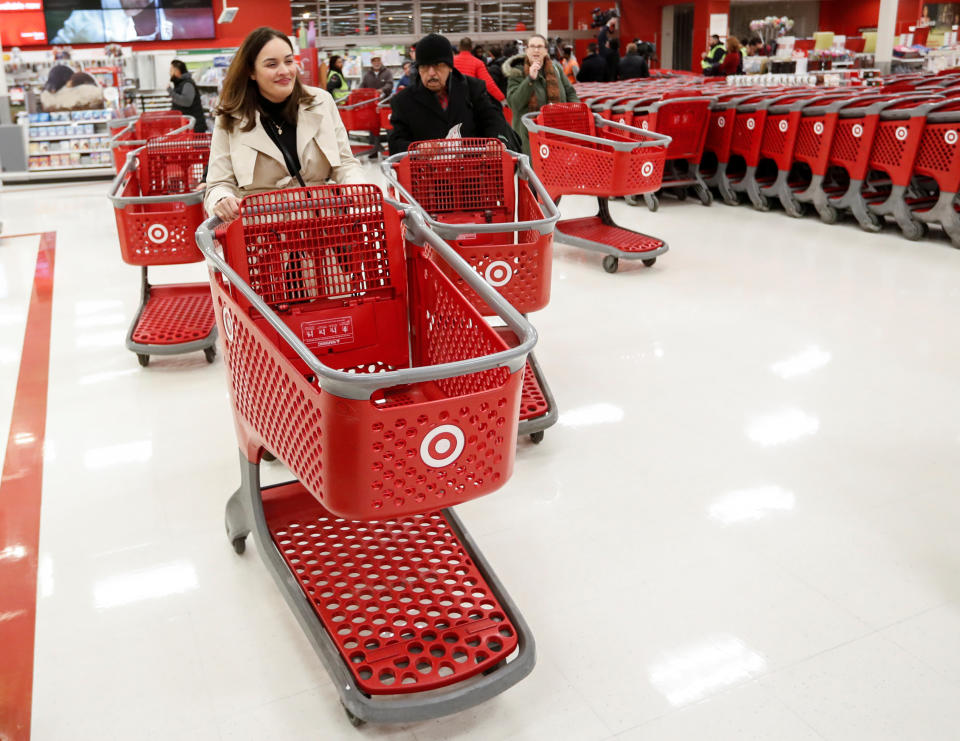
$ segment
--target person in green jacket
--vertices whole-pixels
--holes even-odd
[[[578,97],[559,64],[549,57],[546,38],[536,33],[527,40],[525,54],[514,55],[504,63],[502,68],[507,80],[506,100],[513,113],[512,127],[522,139],[524,154],[530,154],[528,131],[522,122],[522,116],[529,112],[536,111],[548,103],[578,102]]]

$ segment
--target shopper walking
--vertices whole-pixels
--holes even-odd
[[[607,67],[605,61],[598,53],[597,43],[591,41],[587,46],[587,55],[582,61],[579,72],[577,76],[577,81],[582,82],[603,82],[607,81]]]
[[[331,55],[329,62],[329,68],[327,80],[326,89],[332,96],[335,102],[339,102],[347,98],[350,90],[349,85],[343,73],[343,58],[338,55]]]
[[[194,118],[194,132],[206,132],[208,129],[199,91],[193,79],[186,66],[181,60],[176,59],[171,62],[170,69],[171,81],[168,89],[171,99],[172,108]]]
[[[371,66],[365,73],[361,82],[361,88],[379,89],[382,97],[388,97],[393,91],[393,76],[389,69],[382,64],[381,56],[377,55],[371,57]]]
[[[227,222],[239,216],[239,199],[246,195],[302,185],[322,185],[331,180],[337,183],[363,183],[367,181],[360,164],[352,154],[347,135],[332,97],[327,91],[302,85],[298,78],[294,53],[286,34],[276,29],[261,27],[251,32],[242,43],[229,68],[223,84],[216,113],[204,202],[205,210]]]
[[[507,87],[507,79],[503,67],[507,61],[518,53],[518,44],[514,41],[509,41],[504,46],[501,54],[497,54],[492,62],[488,66],[488,71],[495,83],[502,92],[506,93]]]
[[[571,84],[577,83],[577,75],[580,69],[574,54],[574,48],[568,45],[563,47],[563,57],[562,66],[564,74]]]
[[[496,85],[482,60],[472,53],[473,45],[470,38],[465,37],[459,41],[459,53],[454,57],[453,66],[463,74],[472,77],[482,80],[491,96],[499,103],[504,103],[505,95]]]
[[[417,43],[417,67],[409,87],[397,92],[391,100],[391,130],[389,134],[389,147],[391,154],[407,151],[411,142],[445,138],[451,130],[459,126],[459,137],[481,137],[498,138],[511,150],[518,150],[522,143],[504,118],[502,109],[489,95],[485,84],[479,79],[464,75],[454,67],[453,47],[445,37],[431,33]]]
[[[634,43],[627,44],[626,54],[620,61],[618,78],[624,80],[646,78],[650,76],[648,63],[645,57],[638,53],[638,46]]]
[[[525,54],[514,56],[504,64],[504,73],[508,80],[507,101],[513,113],[513,128],[521,138],[524,153],[529,154],[529,143],[527,130],[522,121],[522,116],[528,112],[537,111],[544,105],[551,103],[574,102],[578,99],[573,87],[567,79],[560,65],[548,57],[546,38],[536,33],[527,40]]]

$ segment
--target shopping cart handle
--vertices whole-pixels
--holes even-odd
[[[608,126],[641,136],[649,141],[638,141],[618,142],[577,132],[545,126],[536,123],[535,119],[539,112],[530,112],[523,116],[522,121],[529,131],[535,133],[545,132],[566,138],[578,140],[610,147],[618,151],[632,151],[638,148],[668,146],[673,140],[669,136],[619,123],[615,121],[606,119],[594,114],[595,121],[602,126]]]
[[[518,174],[521,179],[527,180],[541,200],[546,216],[542,219],[514,222],[455,224],[440,222],[429,216],[412,195],[400,183],[393,168],[409,155],[409,152],[402,152],[391,156],[381,162],[381,171],[390,186],[406,200],[407,204],[418,209],[427,225],[444,238],[455,238],[465,233],[501,233],[507,231],[537,231],[542,234],[552,233],[555,225],[560,217],[560,212],[531,167],[529,157],[506,150],[518,160]],[[396,207],[410,208],[392,201]]]
[[[130,129],[140,117],[138,117],[130,122],[123,130],[113,135],[109,145],[111,149],[123,146],[133,146],[138,147],[146,145],[147,140],[118,140],[117,138]],[[195,123],[195,119],[191,116],[184,114],[188,122],[177,128],[163,134],[155,138],[162,138],[187,132],[194,129]]]
[[[402,385],[419,383],[504,367],[512,373],[521,371],[537,340],[537,333],[531,324],[491,287],[445,242],[426,227],[421,216],[414,210],[397,204],[405,213],[404,225],[414,242],[427,242],[500,316],[519,338],[519,345],[483,357],[372,374],[355,374],[333,369],[320,362],[313,353],[273,310],[226,262],[216,247],[213,233],[222,223],[218,217],[212,217],[201,224],[195,235],[198,246],[210,266],[224,275],[234,289],[239,291],[314,373],[321,388],[343,398],[366,401],[378,390]],[[394,205],[388,198],[387,203]]]

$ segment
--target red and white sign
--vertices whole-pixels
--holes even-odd
[[[351,344],[355,341],[353,318],[349,317],[334,318],[301,323],[301,335],[305,345],[309,348],[336,346],[343,344]]]
[[[461,429],[451,424],[437,426],[424,437],[420,447],[420,457],[427,465],[436,468],[441,468],[451,464],[460,456],[464,449],[465,437]]]

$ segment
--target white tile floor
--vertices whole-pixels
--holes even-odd
[[[614,203],[615,217],[668,239],[673,249],[652,269],[628,266],[608,276],[595,255],[558,245],[551,305],[532,318],[542,337],[537,352],[563,413],[540,446],[521,442],[514,477],[502,491],[458,509],[530,623],[538,643],[538,667],[528,679],[485,705],[432,723],[353,730],[339,708],[337,694],[258,558],[235,556],[223,534],[223,505],[238,482],[235,441],[221,360],[209,367],[200,354],[138,366],[122,340],[138,299],[138,272],[120,262],[112,212],[102,183],[25,190],[7,187],[0,197],[6,232],[58,231],[42,530],[33,718],[35,739],[572,739],[930,740],[956,738],[960,714],[960,500],[956,497],[960,460],[960,344],[960,253],[941,240],[910,244],[891,230],[881,235],[716,204],[710,209],[665,199],[659,214]],[[36,238],[1,243],[0,263],[0,423],[7,425]],[[588,200],[565,199],[564,215],[587,213]],[[205,277],[203,268],[194,266],[157,275]]]

